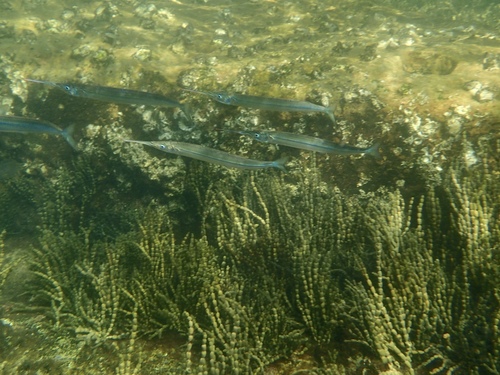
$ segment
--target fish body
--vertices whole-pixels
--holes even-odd
[[[77,97],[81,97],[96,100],[121,104],[138,105],[144,105],[168,107],[180,108],[188,119],[191,121],[191,117],[188,108],[183,104],[177,101],[155,93],[150,93],[141,91],[103,86],[68,83],[59,83],[48,81],[29,79],[25,79],[28,81],[48,85],[59,89],[70,95]]]
[[[327,114],[335,125],[336,121],[332,109],[324,106],[318,105],[305,101],[300,101],[287,99],[263,97],[243,94],[231,94],[220,92],[207,92],[185,89],[185,90],[201,94],[206,95],[219,102],[227,105],[240,106],[265,110],[289,112],[319,112]]]
[[[32,133],[45,134],[61,136],[68,142],[73,149],[78,150],[77,144],[76,143],[72,136],[73,130],[73,125],[71,125],[65,129],[62,129],[55,125],[47,121],[14,116],[0,116],[0,132],[25,133],[25,134]]]
[[[216,164],[225,166],[230,168],[247,169],[253,170],[267,168],[276,168],[286,172],[284,165],[288,158],[283,158],[273,161],[263,161],[246,158],[203,146],[189,143],[168,141],[167,142],[159,141],[151,141],[123,140],[126,142],[137,143],[147,145],[155,148],[161,151],[191,158]]]
[[[260,142],[277,144],[290,147],[311,151],[325,153],[330,153],[343,155],[364,154],[370,155],[376,158],[381,158],[378,149],[381,145],[377,143],[367,148],[362,148],[346,145],[342,145],[323,139],[305,135],[301,135],[287,132],[271,131],[264,132],[250,131],[231,131],[239,134],[251,137],[251,138]]]

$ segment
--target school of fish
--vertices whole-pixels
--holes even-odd
[[[28,82],[43,84],[59,89],[72,96],[120,104],[157,106],[179,108],[191,124],[193,121],[187,105],[159,94],[127,89],[102,86],[67,83],[59,83],[48,81],[32,79],[24,79]],[[162,141],[124,140],[124,142],[147,145],[165,152],[208,162],[231,168],[250,169],[276,168],[285,172],[286,157],[271,161],[254,160],[196,144],[182,142]],[[347,145],[337,144],[328,140],[309,136],[285,132],[271,131],[260,132],[248,130],[223,130],[250,137],[259,142],[269,143],[316,152],[329,153],[342,155],[365,154],[380,158],[379,150],[380,144],[376,143],[367,148],[360,148]],[[218,92],[209,92],[187,89],[183,90],[207,96],[223,104],[264,110],[288,112],[317,112],[326,114],[336,124],[333,109],[305,101]],[[0,132],[44,134],[62,136],[74,150],[78,150],[77,144],[73,137],[73,125],[61,130],[57,125],[43,120],[13,116],[0,116]]]

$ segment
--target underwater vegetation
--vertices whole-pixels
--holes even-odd
[[[0,374],[437,374],[496,374],[500,373],[499,211],[498,70],[500,63],[498,24],[500,6],[490,0],[435,2],[429,0],[357,2],[251,1],[103,2],[54,2],[50,0],[24,0],[0,5],[4,19],[0,23],[0,115],[45,120],[74,132],[79,152],[72,151],[63,139],[37,134],[1,134],[0,146]],[[237,171],[127,143],[123,140],[194,144],[256,160],[287,160],[286,170]],[[322,113],[267,111],[281,105],[311,105]],[[238,108],[196,93],[231,92]],[[331,150],[377,155],[380,141],[380,158],[316,153],[323,144]],[[65,87],[91,90],[69,95],[50,82],[70,82]],[[48,79],[37,86],[26,79]],[[262,142],[262,136],[273,137],[275,142]],[[141,106],[125,105],[140,98]],[[159,101],[170,108],[155,108]]]
[[[7,266],[5,261],[4,244],[3,239],[5,235],[5,231],[3,231],[0,235],[0,288],[2,287],[8,274],[10,271],[11,267]]]
[[[200,163],[189,170],[185,184],[193,209],[185,223],[174,219],[167,206],[152,200],[149,205],[125,205],[114,208],[114,214],[98,197],[97,176],[84,158],[75,163],[71,169],[59,168],[56,178],[46,180],[33,199],[41,223],[29,260],[32,275],[28,283],[32,304],[39,306],[49,319],[45,341],[58,340],[60,346],[73,347],[72,353],[50,359],[62,374],[65,361],[78,373],[108,373],[131,374],[168,372],[210,374],[284,373],[374,374],[387,372],[407,374],[494,374],[500,372],[500,262],[499,175],[490,169],[491,156],[485,153],[480,163],[468,168],[461,158],[443,174],[442,183],[429,185],[423,194],[405,198],[398,189],[382,188],[367,196],[348,195],[321,181],[314,157],[305,169],[288,174],[251,172],[212,178],[213,170]],[[183,343],[165,351],[162,358],[158,353],[171,341]],[[24,360],[24,368],[39,368],[40,362]],[[14,333],[9,331],[0,344],[6,348]],[[12,365],[6,350],[3,372]]]

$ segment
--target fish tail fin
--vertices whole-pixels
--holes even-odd
[[[195,125],[194,120],[193,122],[191,107],[187,104],[182,104],[180,108],[184,115],[188,121],[190,125],[190,126],[194,127]]]
[[[77,144],[73,137],[74,127],[75,129],[75,124],[71,124],[63,130],[61,134],[62,134],[64,138],[70,145],[75,151],[79,151]]]
[[[368,154],[377,159],[381,159],[381,156],[379,152],[380,144],[380,142],[377,142],[374,144],[365,151],[365,154]]]
[[[273,162],[272,166],[284,172],[287,172],[285,165],[288,161],[289,159],[289,157],[285,156],[278,159]]]
[[[334,114],[335,106],[331,106],[326,109],[328,109],[327,114],[332,121],[335,126],[337,123]]]

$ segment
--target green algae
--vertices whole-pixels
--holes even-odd
[[[58,172],[57,178],[45,180],[38,190],[37,213],[42,218],[30,260],[32,276],[28,290],[43,319],[29,326],[47,352],[36,362],[28,355],[16,358],[14,345],[17,335],[25,334],[22,322],[11,312],[8,317],[14,324],[4,334],[5,356],[4,371],[41,368],[64,373],[66,365],[81,373],[102,372],[151,373],[153,365],[168,371],[238,373],[288,371],[292,357],[295,369],[338,372],[398,370],[407,373],[457,369],[478,374],[498,367],[496,326],[499,306],[497,297],[499,222],[494,213],[498,211],[498,176],[492,174],[486,153],[479,165],[465,169],[462,161],[444,173],[444,183],[430,186],[424,194],[405,200],[398,190],[381,189],[369,197],[348,196],[322,182],[314,161],[306,171],[286,176],[275,173],[242,173],[224,177],[215,183],[206,168],[204,175],[195,167],[186,186],[198,210],[174,221],[175,213],[156,201],[144,206],[122,206],[113,223],[102,217],[107,211],[95,186],[101,178],[84,161]],[[159,365],[150,345],[163,347],[169,359]],[[475,353],[486,360],[478,362],[463,352]],[[90,365],[82,361],[89,354],[93,359]],[[180,338],[184,345],[170,346]],[[345,359],[349,358],[362,357],[357,363]],[[469,330],[481,331],[476,337]]]
[[[0,41],[4,51],[16,49],[16,54],[0,55],[1,111],[46,119],[62,126],[74,121],[82,152],[77,157],[47,138],[2,137],[0,156],[24,163],[15,179],[0,183],[0,230],[6,229],[3,251],[5,261],[0,332],[1,373],[116,373],[120,374],[155,373],[450,373],[493,374],[499,372],[498,223],[497,99],[480,103],[464,84],[473,76],[492,89],[499,84],[494,65],[498,54],[497,38],[489,31],[497,25],[498,7],[479,1],[480,10],[458,2],[439,4],[426,1],[396,4],[351,2],[335,6],[310,2],[223,4],[216,2],[175,2],[168,6],[84,2],[77,8],[40,6],[51,2],[26,1],[6,8]],[[119,106],[76,100],[50,89],[27,87],[22,77],[100,84],[163,93],[192,103],[198,127],[187,131],[178,112]],[[290,173],[245,173],[122,146],[125,138],[194,142],[251,157],[269,159],[286,154],[291,156]],[[221,129],[273,129],[307,134],[361,146],[382,138],[383,161],[324,156],[259,144],[217,131]],[[180,91],[180,87],[337,103],[339,123],[334,129],[322,116],[271,113],[228,108]],[[459,63],[448,76],[404,72],[400,56],[415,49],[452,55]],[[457,119],[458,130],[453,130],[450,119]],[[142,50],[153,52],[140,59]]]

